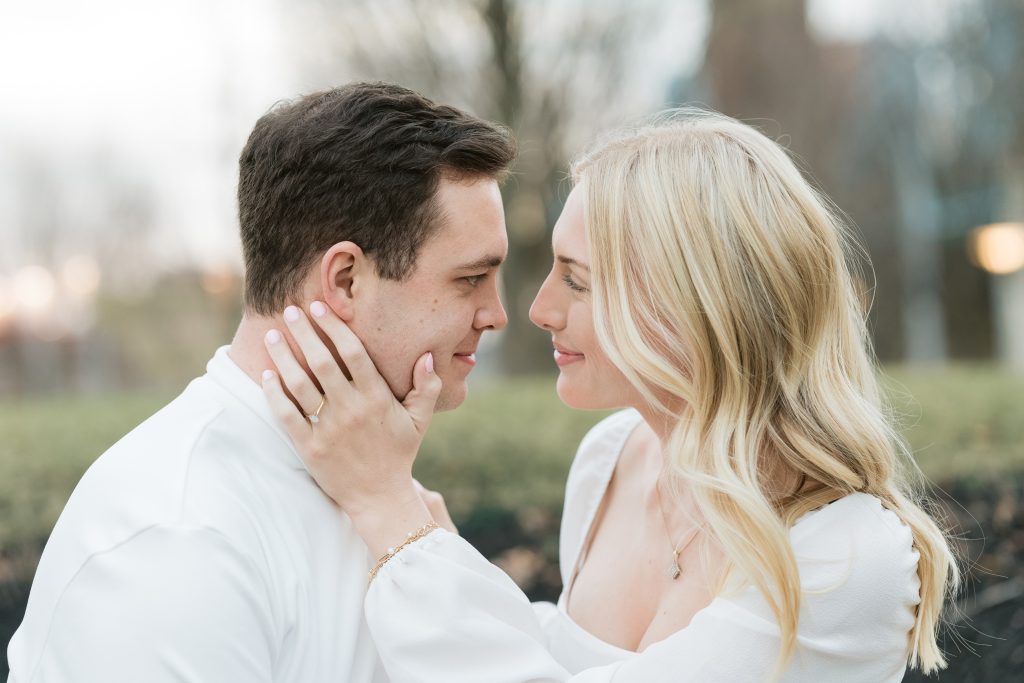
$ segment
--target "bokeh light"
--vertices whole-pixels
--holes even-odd
[[[13,282],[13,295],[15,308],[18,313],[27,317],[36,317],[47,314],[53,307],[57,292],[57,284],[51,272],[43,266],[35,265],[30,265],[22,268],[15,274]]]
[[[981,226],[973,230],[968,241],[970,259],[975,265],[991,273],[1001,275],[1012,273],[1024,267],[1024,223],[1003,222]]]

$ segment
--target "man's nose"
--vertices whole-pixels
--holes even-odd
[[[489,301],[485,306],[478,310],[476,328],[483,329],[500,330],[506,327],[508,323],[508,318],[501,301],[497,286],[495,286]]]

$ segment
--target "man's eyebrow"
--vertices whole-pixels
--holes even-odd
[[[571,266],[576,266],[581,268],[589,272],[589,266],[585,263],[566,256],[558,256],[557,260],[562,263]]]
[[[488,255],[469,263],[458,266],[457,270],[475,270],[496,268],[502,264],[504,260],[504,256],[492,255]]]

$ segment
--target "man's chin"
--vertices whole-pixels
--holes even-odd
[[[435,412],[444,412],[453,410],[461,405],[466,400],[467,390],[465,382],[458,382],[458,386],[454,387],[444,387],[441,392],[435,405]]]

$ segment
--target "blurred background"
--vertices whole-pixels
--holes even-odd
[[[511,324],[482,351],[471,400],[461,410],[440,416],[417,466],[423,483],[445,492],[461,530],[537,599],[558,596],[557,529],[565,475],[579,439],[601,414],[569,412],[555,397],[549,339],[529,323],[525,313],[550,263],[550,231],[568,191],[567,163],[586,142],[603,130],[680,103],[709,107],[752,123],[792,151],[802,167],[850,218],[873,260],[871,326],[886,385],[970,569],[968,587],[943,640],[954,662],[941,681],[1007,680],[1024,662],[1024,75],[1024,0],[420,0],[181,0],[177,2],[39,0],[0,7],[0,512],[0,645],[5,645],[20,619],[34,567],[53,523],[85,468],[118,438],[200,375],[214,349],[229,341],[240,314],[241,263],[235,212],[236,159],[253,124],[275,101],[354,80],[391,80],[511,126],[520,140],[521,158],[504,194],[511,249],[502,283]]]

